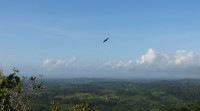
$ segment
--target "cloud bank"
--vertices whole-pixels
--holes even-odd
[[[175,52],[171,53],[172,52],[158,52],[153,49],[150,48],[146,53],[142,55],[136,60],[131,60],[125,61],[121,60],[117,61],[107,61],[103,63],[92,64],[87,66],[82,64],[78,67],[73,63],[77,62],[75,57],[71,58],[68,60],[61,60],[61,59],[54,61],[56,60],[46,59],[43,63],[43,67],[49,70],[58,70],[56,69],[62,70],[61,72],[65,73],[69,71],[69,67],[73,66],[75,69],[70,73],[77,73],[77,77],[79,72],[84,77],[106,77],[123,78],[121,77],[128,78],[181,78],[200,78],[200,53],[198,52],[189,51],[185,50],[179,50]]]

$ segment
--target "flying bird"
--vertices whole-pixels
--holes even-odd
[[[104,43],[110,38],[106,38],[103,42]]]

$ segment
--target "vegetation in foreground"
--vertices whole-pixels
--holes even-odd
[[[36,90],[40,90],[44,89],[43,84],[43,82],[36,82],[36,77],[21,77],[19,73],[19,70],[15,69],[11,70],[13,71],[10,75],[6,76],[3,74],[3,70],[0,70],[0,110],[3,111],[27,111],[31,110],[30,104],[32,99],[32,97],[31,97],[35,92]]]

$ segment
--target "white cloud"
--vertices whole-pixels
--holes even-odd
[[[156,54],[154,50],[153,49],[149,49],[147,53],[141,56],[139,60],[137,60],[137,63],[143,64],[144,63],[151,63],[149,64],[153,63],[156,57]]]
[[[176,52],[175,59],[175,64],[189,63],[193,62],[191,63],[195,63],[195,60],[196,60],[197,58],[198,60],[200,55],[198,54],[193,53],[195,52],[183,50],[180,50]],[[196,61],[198,64],[199,62]]]
[[[135,64],[134,69],[137,73],[142,73],[150,76],[154,75],[154,77],[157,76],[157,77],[165,75],[165,76],[170,77],[198,77],[200,74],[200,53],[198,52],[189,51],[185,50],[179,50],[173,53],[164,53],[156,52],[152,49],[149,49],[146,54],[142,55],[137,61],[137,64]]]
[[[54,61],[50,59],[46,59],[43,63],[43,65],[41,66],[46,67],[50,67],[54,66],[55,62]]]
[[[49,69],[50,70],[58,68],[67,68],[73,65],[77,59],[74,57],[73,57],[68,60],[59,59],[57,60],[47,59],[43,62],[42,66],[45,68]]]
[[[125,62],[121,60],[117,61],[111,62],[113,61],[106,62],[102,65],[105,67],[118,68],[126,68],[130,67],[133,63],[133,62],[134,61],[130,60],[126,62]]]
[[[200,53],[195,52],[191,51],[183,50],[179,50],[174,53],[160,53],[156,52],[152,49],[149,49],[146,54],[142,55],[137,61],[137,63],[141,65],[142,64],[149,64],[156,65],[156,64],[160,66],[173,65],[200,65]]]

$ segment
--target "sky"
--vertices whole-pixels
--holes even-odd
[[[123,78],[200,78],[200,13],[199,0],[50,0],[45,0],[41,1],[37,0],[24,0],[16,1],[0,0],[0,66],[7,74],[13,67],[20,69],[21,74],[30,76],[42,74],[47,78]],[[108,42],[102,43],[105,38],[109,38]]]

